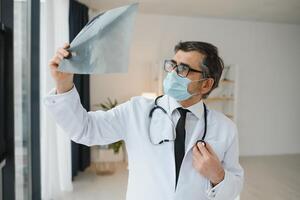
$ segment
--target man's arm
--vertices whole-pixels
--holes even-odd
[[[44,103],[46,107],[48,112],[52,115],[55,121],[69,136],[73,141],[90,146],[93,145],[103,145],[112,143],[121,140],[125,139],[126,126],[125,119],[125,113],[128,113],[130,106],[129,107],[130,101],[120,105],[108,111],[101,111],[87,112],[82,106],[80,101],[79,94],[74,86],[70,91],[60,94],[55,94],[56,89],[53,89],[48,96],[44,98]]]
[[[242,190],[244,181],[244,171],[240,164],[239,163],[239,155],[238,136],[236,126],[234,126],[234,135],[232,141],[224,155],[224,159],[222,163],[222,165],[224,169],[225,175],[224,173],[224,178],[221,182],[214,186],[210,183],[208,186],[207,194],[210,199],[219,200],[233,200],[239,195]]]
[[[78,93],[73,82],[73,74],[58,71],[58,67],[61,60],[67,58],[70,53],[66,50],[70,45],[66,43],[63,47],[58,49],[49,63],[49,67],[51,72],[51,75],[55,82],[56,88],[52,90],[48,96],[44,98],[44,103],[48,111],[54,118],[57,124],[67,133],[73,141],[87,145],[106,144],[125,139],[126,124],[125,123],[125,113],[128,114],[128,112],[130,101],[124,104],[118,106],[106,112],[102,111],[88,112],[82,107]]]

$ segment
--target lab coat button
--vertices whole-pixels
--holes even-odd
[[[52,100],[52,103],[55,104],[57,102],[54,100]]]

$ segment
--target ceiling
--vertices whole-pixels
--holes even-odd
[[[203,17],[208,17],[232,19],[269,22],[296,24],[300,25],[300,0],[134,0],[136,1],[128,0],[78,0],[89,7],[101,11],[135,2],[140,2],[139,12],[143,13],[152,14],[173,15],[180,16]]]

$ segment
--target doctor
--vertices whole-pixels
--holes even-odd
[[[52,76],[57,85],[44,100],[47,109],[52,115],[59,126],[65,130],[73,141],[87,145],[104,145],[124,139],[128,153],[129,175],[127,191],[127,200],[205,200],[209,199],[222,200],[233,200],[238,196],[242,189],[244,173],[239,163],[238,135],[235,124],[222,113],[207,108],[202,100],[206,98],[218,85],[224,65],[216,47],[209,43],[192,41],[178,43],[175,47],[175,54],[172,59],[166,60],[163,67],[168,73],[163,82],[164,95],[155,101],[141,97],[134,97],[130,100],[108,111],[102,111],[88,112],[82,107],[78,93],[73,83],[73,74],[56,71],[61,60],[68,56],[67,43],[63,48],[59,48],[49,64]]]

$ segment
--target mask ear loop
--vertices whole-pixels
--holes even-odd
[[[203,64],[207,61],[203,60],[205,61],[202,63],[202,74],[203,78],[198,80],[192,81],[190,82],[198,82],[203,81],[209,79],[209,72],[208,68],[206,64]],[[199,94],[192,94],[194,96]]]
[[[209,78],[204,78],[202,79],[196,80],[189,82],[191,83],[196,82],[200,82],[208,79]],[[193,93],[195,94],[190,94],[193,96],[199,95],[201,93]]]
[[[206,64],[205,65],[206,61],[206,58],[202,63],[201,65],[202,69],[202,74],[203,78],[198,80],[192,81],[190,82],[198,82],[206,80],[209,78],[209,70]]]

